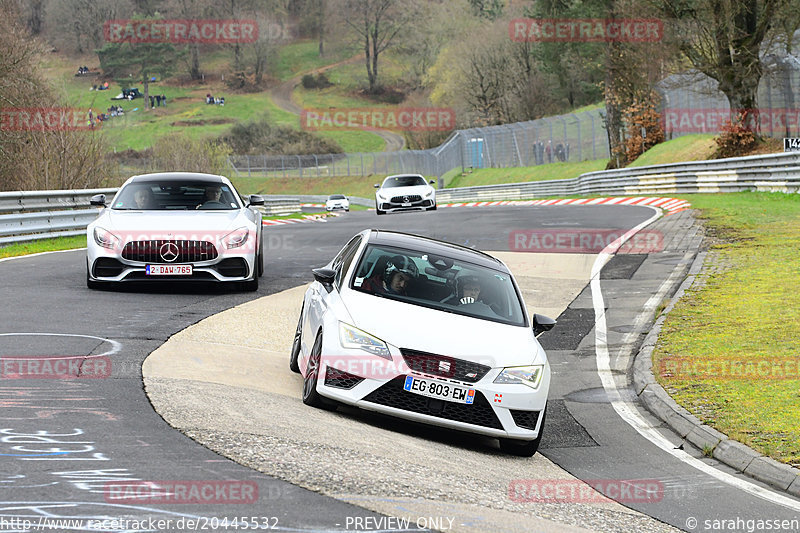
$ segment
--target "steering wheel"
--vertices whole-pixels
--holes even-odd
[[[224,203],[219,201],[207,201],[197,206],[196,209],[210,209],[225,208],[228,206]]]

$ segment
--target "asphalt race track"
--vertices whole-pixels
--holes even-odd
[[[654,216],[653,210],[639,206],[454,208],[379,217],[370,212],[351,212],[328,222],[265,228],[266,271],[257,294],[236,292],[213,286],[185,286],[169,290],[137,286],[94,292],[85,287],[85,251],[46,254],[1,262],[0,357],[76,357],[86,367],[110,359],[112,373],[103,379],[0,379],[0,531],[33,531],[40,520],[81,519],[83,523],[59,524],[58,531],[169,531],[238,529],[220,526],[222,517],[247,517],[250,525],[286,531],[415,530],[418,524],[403,525],[376,511],[315,492],[241,465],[197,443],[169,425],[154,410],[142,387],[141,364],[147,356],[173,335],[200,320],[253,299],[304,285],[311,279],[310,269],[325,264],[354,233],[370,226],[419,233],[484,250],[508,251],[513,230],[570,228],[629,229]],[[689,211],[657,220],[651,228],[664,234],[662,251],[613,257],[600,274],[603,302],[598,309],[598,286],[587,285],[561,315],[558,327],[541,338],[554,370],[542,456],[582,480],[649,480],[658,488],[654,497],[620,499],[626,507],[662,522],[651,521],[653,529],[670,530],[670,526],[689,531],[746,531],[746,520],[788,520],[800,518],[800,502],[719,465],[666,429],[631,398],[624,386],[632,342],[642,340],[637,318],[654,293],[675,288],[674,271],[689,264],[700,240]],[[256,501],[238,499],[232,494],[196,505],[156,501],[132,503],[114,498],[108,487],[133,486],[152,480],[236,481],[248,488],[258,487]],[[561,503],[549,508],[532,506],[519,512],[540,512],[570,530],[629,531],[637,512],[611,512],[567,521],[571,504]],[[400,457],[410,465],[425,467],[426,435],[414,434],[422,447]],[[466,448],[472,460],[511,461],[484,447]],[[423,524],[437,530],[469,530],[454,512],[454,521]],[[608,373],[598,372],[600,344],[611,354]],[[442,450],[455,445],[439,434],[431,439],[431,449]],[[608,332],[596,335],[597,310],[604,310]],[[516,457],[520,480],[538,477]],[[715,527],[715,520],[740,520],[727,527]],[[376,485],[373,496],[388,496],[387,489]],[[389,434],[402,431],[402,424],[389,425]],[[474,477],[491,476],[491,471],[476,471]],[[354,420],[368,431],[371,422]],[[673,444],[676,451],[667,450],[663,441]],[[620,404],[631,413],[619,415]],[[644,423],[636,430],[628,421]],[[315,465],[322,477],[325,464]]]

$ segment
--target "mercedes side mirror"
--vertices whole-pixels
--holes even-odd
[[[248,207],[253,206],[261,206],[265,205],[265,201],[263,197],[259,195],[250,195],[249,198],[249,202]]]
[[[99,194],[92,196],[90,199],[90,205],[95,206],[102,207],[106,207],[106,195],[104,194]]]

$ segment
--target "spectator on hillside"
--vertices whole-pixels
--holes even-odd
[[[165,108],[166,106],[166,96],[163,94],[161,94],[161,103]]]

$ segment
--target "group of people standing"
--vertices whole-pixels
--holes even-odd
[[[163,106],[166,107],[166,96],[163,94],[159,95],[149,95],[150,104],[150,108]]]
[[[564,162],[569,160],[569,143],[563,144],[559,143],[553,148],[552,141],[548,140],[547,142],[539,141],[533,144],[533,151],[536,165],[557,161]]]

